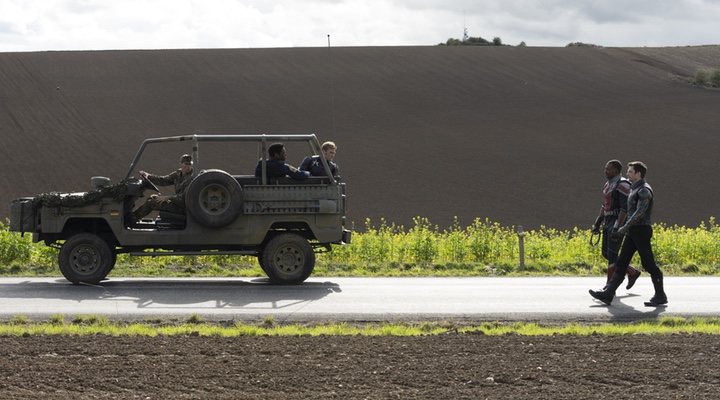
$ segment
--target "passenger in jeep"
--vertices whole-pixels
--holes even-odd
[[[310,172],[311,176],[328,176],[318,154],[307,157],[303,160],[299,169],[302,171],[306,171]],[[333,160],[336,154],[337,148],[334,142],[330,141],[322,143],[321,150],[327,162],[331,172],[334,177],[338,177],[339,173],[339,167]]]
[[[268,148],[269,158],[266,162],[267,178],[270,179],[284,177],[288,176],[297,180],[306,180],[310,175],[310,173],[306,171],[301,171],[285,162],[287,154],[283,143],[274,143]],[[255,170],[255,177],[262,177],[262,160],[259,160]]]
[[[184,195],[187,188],[192,180],[193,164],[192,156],[188,154],[183,154],[180,159],[180,167],[175,171],[167,175],[162,176],[150,174],[142,170],[138,172],[142,177],[159,186],[167,186],[174,185],[175,190],[175,194],[170,196],[155,194],[151,195],[144,204],[131,213],[135,223],[154,210],[165,211],[177,214],[185,214],[185,204]]]

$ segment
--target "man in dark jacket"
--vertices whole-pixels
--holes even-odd
[[[167,175],[162,176],[150,174],[142,170],[138,172],[143,178],[148,180],[158,186],[174,186],[175,194],[170,196],[164,195],[154,194],[148,198],[144,204],[138,208],[132,213],[132,217],[136,222],[154,210],[165,211],[177,214],[185,214],[185,201],[184,196],[187,188],[192,180],[193,165],[192,156],[187,153],[181,156],[179,169]]]
[[[311,176],[328,176],[319,155],[313,155],[305,158],[302,162],[299,168],[302,171],[306,171],[310,172]],[[334,142],[328,141],[322,144],[321,148],[323,155],[327,162],[333,177],[339,177],[339,167],[333,160],[336,154],[337,148]]]
[[[627,199],[630,192],[630,181],[621,177],[622,164],[617,160],[609,160],[605,166],[605,173],[607,180],[602,191],[602,203],[599,214],[596,219],[593,228],[595,234],[601,233],[601,254],[608,262],[606,285],[609,282],[616,268],[615,266],[622,241],[621,237],[613,236],[612,232],[624,224],[627,216]],[[628,279],[627,290],[634,285],[641,273],[632,266],[628,266],[627,274]]]
[[[651,218],[654,194],[652,189],[645,179],[647,168],[645,164],[639,161],[628,163],[627,176],[632,184],[630,193],[628,197],[628,217],[626,223],[612,234],[625,237],[616,265],[616,270],[606,288],[600,291],[589,290],[590,295],[606,304],[610,305],[615,295],[616,290],[622,282],[630,261],[635,253],[639,253],[643,268],[650,273],[655,292],[653,297],[644,304],[648,306],[655,307],[667,304],[668,300],[664,291],[663,274],[656,264],[651,245],[652,232]]]
[[[301,171],[285,162],[287,154],[284,145],[281,143],[274,143],[268,149],[269,158],[266,162],[267,180],[288,176],[294,179],[299,180],[307,179],[310,175],[310,173],[306,171]],[[262,160],[259,160],[255,170],[255,177],[262,177]]]

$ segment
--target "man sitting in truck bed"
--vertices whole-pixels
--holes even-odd
[[[319,155],[307,156],[304,160],[303,160],[299,169],[302,171],[306,171],[310,172],[311,176],[328,176]],[[322,144],[321,149],[333,176],[337,178],[339,174],[339,168],[333,160],[336,154],[337,147],[333,141],[327,141]]]
[[[285,162],[286,158],[286,150],[283,143],[274,143],[268,148],[269,158],[266,163],[267,176],[268,180],[275,178],[279,178],[287,176],[297,180],[302,180],[307,179],[310,175],[310,173],[306,171],[301,171]],[[257,165],[255,171],[255,177],[262,177],[262,160],[260,160]]]

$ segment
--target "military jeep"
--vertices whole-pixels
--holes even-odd
[[[114,266],[117,254],[126,253],[135,256],[206,255],[254,255],[272,284],[297,284],[303,282],[313,271],[316,253],[331,251],[331,244],[343,245],[350,242],[351,232],[345,228],[346,199],[345,184],[331,174],[315,134],[291,135],[193,135],[152,138],[144,141],[136,154],[124,179],[114,184],[106,177],[91,177],[92,191],[77,193],[49,193],[15,199],[11,206],[10,231],[33,233],[33,242],[43,241],[46,245],[59,247],[59,267],[65,278],[74,283],[96,283],[106,278]],[[131,212],[147,197],[159,190],[148,180],[131,176],[147,146],[190,141],[195,162],[192,180],[185,192],[186,213],[182,214],[154,213],[139,221],[134,221]],[[267,147],[274,142],[306,142],[311,153],[319,155],[327,173],[326,177],[310,177],[305,180],[294,180],[288,177],[268,179],[266,165]],[[258,158],[262,168],[262,176],[248,175],[233,175],[221,169],[214,169],[211,161],[204,161],[199,154],[201,144],[209,142],[248,144],[257,146]]]

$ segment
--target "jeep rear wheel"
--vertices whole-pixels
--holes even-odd
[[[64,277],[71,282],[76,283],[97,283],[104,279],[113,267],[115,261],[114,252],[110,247],[106,241],[96,235],[87,233],[83,233],[73,236],[64,243],[59,254],[59,267]]]
[[[312,248],[306,239],[299,235],[286,233],[276,236],[269,241],[263,250],[260,256],[261,260],[260,264],[272,283],[281,284],[295,284],[302,283],[312,273],[315,263],[315,255]]]

